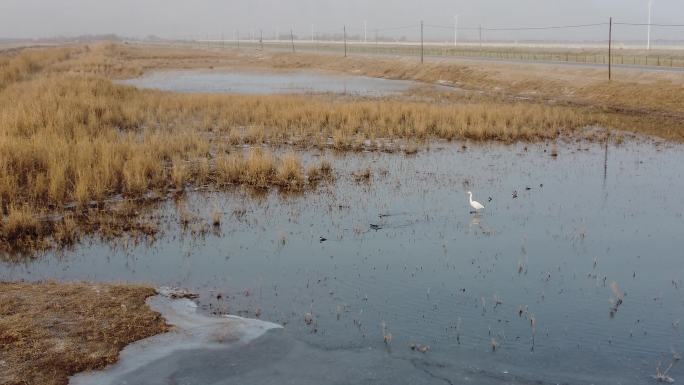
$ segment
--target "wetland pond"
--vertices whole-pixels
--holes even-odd
[[[193,70],[170,70],[152,72],[141,77],[123,81],[122,83],[142,88],[189,93],[195,92],[210,93],[255,94],[311,94],[330,93],[372,97],[399,94],[418,84],[412,81],[396,80],[324,72],[300,71],[269,72],[264,71],[207,70],[203,71]]]
[[[210,218],[213,206],[224,212],[220,234],[192,237],[177,224],[175,202],[167,201],[158,210],[169,219],[163,234],[154,244],[115,248],[95,242],[80,245],[73,250],[21,262],[0,262],[0,278],[149,282],[158,285],[177,286],[200,292],[199,307],[205,314],[224,313],[259,319],[282,325],[239,347],[182,350],[148,365],[133,376],[93,383],[170,384],[654,384],[657,364],[667,369],[675,353],[684,351],[680,322],[684,315],[684,214],[684,150],[681,146],[641,142],[604,147],[596,142],[560,144],[558,158],[550,156],[550,144],[472,145],[437,143],[415,155],[381,153],[327,154],[339,176],[336,181],[300,196],[284,196],[274,191],[256,198],[247,191],[190,193],[185,204],[201,218]],[[479,214],[470,214],[467,191],[487,207]],[[684,381],[684,364],[676,362],[668,374],[678,381]],[[369,166],[372,180],[359,183],[351,174]],[[323,154],[312,152],[303,157],[309,161]],[[391,333],[391,344],[383,341]]]

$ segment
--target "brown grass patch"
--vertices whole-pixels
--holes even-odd
[[[58,385],[67,384],[69,376],[82,371],[100,369],[116,361],[121,349],[132,342],[167,331],[168,327],[160,314],[152,311],[145,303],[146,298],[155,294],[154,289],[142,286],[47,282],[43,283],[0,283],[0,383],[7,385]]]
[[[25,50],[16,56],[0,55],[0,91],[11,84],[28,78],[34,74],[54,64],[67,60],[72,57],[75,50],[66,48],[51,48],[53,49],[31,50]]]

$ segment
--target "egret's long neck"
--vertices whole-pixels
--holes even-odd
[[[469,193],[469,202],[472,203],[473,202],[472,199],[472,193]]]

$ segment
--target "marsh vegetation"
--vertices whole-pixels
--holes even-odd
[[[155,233],[155,223],[140,216],[141,202],[153,202],[192,188],[250,188],[304,191],[334,177],[334,165],[327,161],[303,164],[296,152],[305,149],[340,151],[403,151],[415,155],[420,145],[436,140],[500,141],[504,142],[554,140],[563,137],[604,138],[584,129],[594,126],[640,131],[678,140],[681,135],[681,89],[673,85],[627,82],[584,86],[575,90],[564,89],[556,103],[548,100],[559,84],[533,80],[512,83],[498,74],[452,64],[428,64],[424,66],[364,58],[342,61],[323,56],[274,54],[267,58],[232,53],[102,44],[67,48],[26,49],[0,55],[0,248],[6,252],[38,250],[77,242],[83,234],[116,236],[130,231],[149,236]],[[420,89],[404,95],[369,99],[339,96],[174,94],[113,83],[113,79],[137,76],[154,69],[260,65],[281,70],[300,68],[331,70],[431,83],[440,81],[476,92],[461,93]],[[538,95],[524,99],[513,97],[533,88]],[[633,104],[635,91],[641,95],[638,108]]]

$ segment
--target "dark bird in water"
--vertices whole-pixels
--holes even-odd
[[[370,228],[374,230],[378,230],[381,229],[381,226],[376,224],[370,224]]]
[[[494,199],[491,197],[492,196],[488,197],[488,202],[490,202]]]
[[[526,191],[532,190],[530,189],[532,188],[528,186],[524,189],[526,189]]]
[[[518,193],[517,190],[514,190],[513,194],[512,195],[512,196],[514,199],[518,197]]]
[[[319,240],[321,243],[327,241],[327,238],[321,236],[320,238],[319,236]]]

